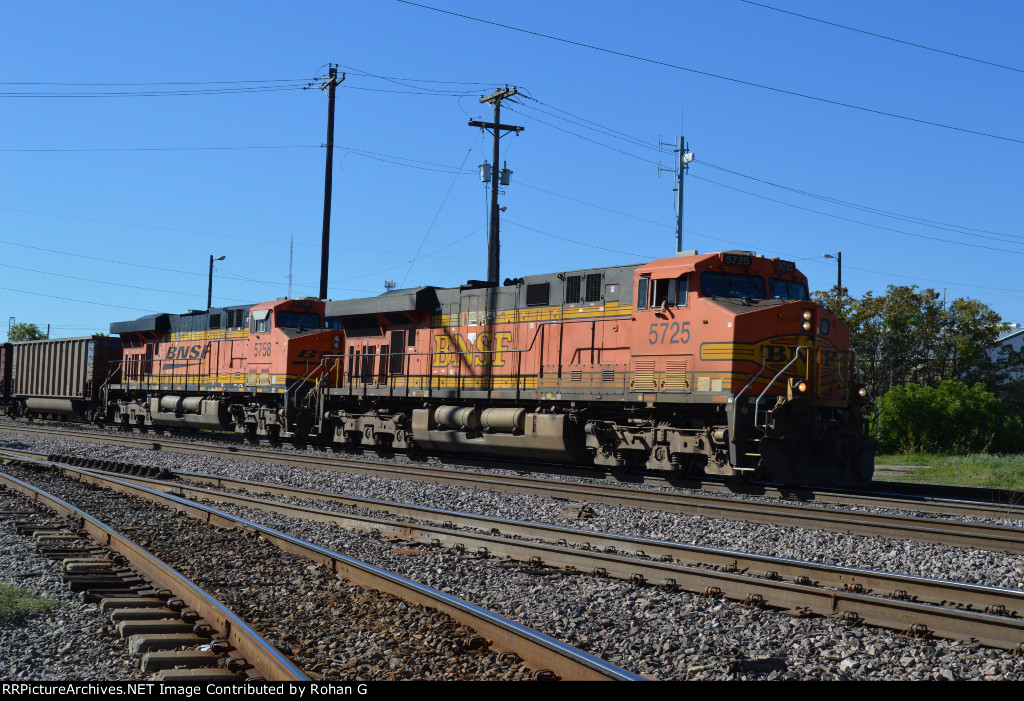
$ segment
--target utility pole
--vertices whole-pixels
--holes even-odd
[[[211,310],[212,300],[212,284],[214,261],[220,261],[225,259],[225,256],[220,256],[216,258],[211,254],[210,256],[209,265],[208,294],[207,311]]]
[[[682,135],[673,143],[676,160],[675,167],[676,185],[675,189],[676,195],[676,251],[678,255],[682,250],[683,220],[683,177],[688,170],[688,166],[694,159],[693,153],[689,151],[688,145]],[[659,147],[669,145],[659,140]],[[661,167],[659,162],[659,177],[662,170],[668,170]]]
[[[321,90],[327,89],[328,93],[328,116],[324,206],[321,271],[319,296],[322,300],[327,298],[329,252],[332,185],[334,134],[334,119],[336,86],[346,78],[343,72],[339,81],[337,68],[336,64],[329,67],[329,79],[321,85]]]
[[[488,102],[494,106],[494,122],[490,123],[471,120],[467,124],[472,127],[491,128],[493,136],[493,166],[491,170],[491,188],[490,227],[488,243],[488,283],[498,284],[500,266],[499,241],[499,210],[497,202],[499,186],[499,174],[509,172],[506,168],[499,172],[499,141],[502,131],[521,133],[525,127],[518,126],[504,125],[500,123],[500,108],[501,100],[509,98],[519,93],[515,87],[510,90],[507,86],[489,95],[480,97],[480,103]]]
[[[823,257],[827,259],[837,259],[837,291],[842,291],[841,273],[841,269],[842,255],[841,251],[834,255],[830,254],[824,254]]]

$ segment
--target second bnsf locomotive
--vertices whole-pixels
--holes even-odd
[[[123,357],[99,388],[95,414],[124,425],[229,430],[250,436],[430,453],[467,453],[548,460],[587,462],[613,469],[633,467],[740,477],[756,473],[789,484],[866,485],[873,474],[873,444],[867,433],[867,393],[856,383],[848,328],[808,296],[807,281],[791,262],[732,251],[661,259],[644,264],[555,273],[507,280],[500,286],[474,282],[456,288],[418,287],[352,301],[287,300],[176,315],[157,315],[110,325],[123,344]]]

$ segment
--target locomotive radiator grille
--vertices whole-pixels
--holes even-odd
[[[664,387],[667,390],[690,390],[690,382],[688,378],[688,362],[685,360],[667,360]]]
[[[655,379],[655,360],[637,360],[635,363],[632,387],[639,390],[650,389],[657,389],[657,383]]]

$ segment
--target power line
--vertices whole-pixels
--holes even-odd
[[[263,83],[293,83],[305,81],[304,77],[294,79],[261,79],[226,81],[171,82],[47,82],[18,81],[14,82],[0,82],[0,85],[51,85],[85,87],[95,86],[102,87],[135,86],[174,85],[209,85]]]
[[[881,230],[929,240],[1013,254],[1024,255],[1024,251],[998,248],[989,246],[946,239],[914,233],[861,221],[804,207],[747,191],[692,174],[691,177],[722,187],[755,197],[812,213]],[[971,235],[1003,242],[1004,240],[978,234],[968,234]]]
[[[400,284],[404,286],[405,282],[414,265],[418,259],[419,255],[447,201],[457,180],[457,176],[462,170],[476,142],[477,136],[474,135],[462,163],[455,172],[448,189],[443,198],[411,261],[409,263],[409,267],[404,275]]]
[[[706,160],[694,161],[695,166],[704,166],[768,185],[827,202],[907,222],[920,224],[956,233],[975,235],[969,232],[978,232],[982,234],[990,234],[1007,239],[1020,239],[1024,236],[1009,234],[928,219],[889,211],[843,200],[784,185],[719,166]],[[536,121],[594,144],[626,155],[646,163],[655,164],[653,161],[557,126],[533,117]],[[575,122],[580,126],[604,133],[599,130],[615,131],[607,127],[566,112],[577,119],[594,125],[593,127]],[[618,131],[628,141],[642,147],[659,150],[637,138]],[[739,192],[757,197],[761,196],[734,188]],[[705,179],[709,183],[729,187],[713,181]],[[549,105],[556,111],[564,111]]]
[[[307,87],[305,82],[292,85],[256,85],[240,87],[222,88],[203,88],[158,90],[62,91],[20,91],[0,92],[0,98],[110,98],[133,97],[187,96],[200,95],[218,95],[303,90]]]
[[[1009,234],[948,223],[880,209],[819,194],[780,184],[719,166],[702,159],[693,165],[704,166],[744,178],[813,198],[851,208],[912,223],[924,224],[957,233],[977,232],[991,234],[1008,238],[1024,238],[1024,236]]]
[[[259,238],[248,235],[240,235],[206,231],[127,222],[44,212],[5,207],[0,207],[0,211],[6,211],[19,213],[61,218],[92,222],[166,231],[198,234],[206,236],[214,236],[243,239],[253,241],[263,241],[271,243],[284,243],[274,239]],[[9,243],[13,245],[24,245],[11,242],[0,241],[0,243]],[[299,244],[303,246],[312,244]],[[53,251],[60,253],[64,251]]]
[[[1024,73],[1023,69],[971,57],[903,40],[813,17],[748,0],[739,0],[745,3],[767,9],[854,32],[930,51],[966,60],[1016,72]]]
[[[205,278],[207,274],[165,268],[96,257],[57,250],[44,248],[16,242],[0,240],[0,244],[15,246],[51,253],[115,264],[181,274],[201,276]]]
[[[155,310],[137,308],[91,301],[65,297],[30,291],[6,287],[0,287],[0,289],[28,295],[38,296],[65,301],[122,309],[152,313],[160,313]]]
[[[176,295],[190,297],[194,297],[195,295],[178,291],[166,290],[155,288],[149,285],[143,286],[132,285],[128,284],[87,278],[58,273],[50,271],[34,269],[0,263],[0,267],[9,268],[37,274],[47,275],[97,284],[103,284],[118,287],[141,290],[148,292]],[[232,300],[244,303],[247,300]]]
[[[313,148],[320,149],[323,145],[267,145],[261,146],[255,145],[253,146],[199,146],[177,147],[109,147],[87,148],[8,148],[0,149],[0,152],[143,152],[204,151],[260,150],[309,149]]]
[[[629,59],[726,81],[827,104],[898,119],[1015,143],[1024,144],[1024,140],[965,128],[880,110],[815,96],[699,70],[680,65],[614,50],[500,23],[404,0],[395,0],[401,3],[441,13],[580,47]]]

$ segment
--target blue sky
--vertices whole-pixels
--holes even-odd
[[[913,284],[986,302],[1006,320],[1024,322],[1024,230],[1021,226],[1024,83],[1024,4],[1006,1],[821,2],[770,0],[767,8],[739,0],[686,0],[646,3],[562,1],[490,5],[464,0],[425,0],[425,5],[604,49],[600,51],[390,0],[336,3],[3,3],[0,24],[0,307],[2,318],[51,326],[53,337],[106,331],[112,321],[205,307],[209,255],[227,257],[215,265],[213,305],[264,301],[288,294],[289,242],[294,236],[293,295],[318,294],[327,100],[320,90],[301,90],[337,62],[347,78],[338,90],[329,295],[336,299],[380,294],[385,284],[449,286],[486,275],[487,193],[476,167],[491,156],[491,140],[466,122],[493,118],[479,97],[507,84],[524,93],[518,104],[503,103],[502,122],[526,127],[502,140],[502,156],[514,174],[503,195],[501,278],[636,262],[675,254],[673,187],[671,149],[657,150],[683,133],[696,157],[685,182],[685,250],[744,249],[795,260],[818,290],[834,285],[837,265],[822,254],[843,251],[843,282],[855,296],[893,284]],[[967,60],[779,12],[788,11],[976,59]]]

